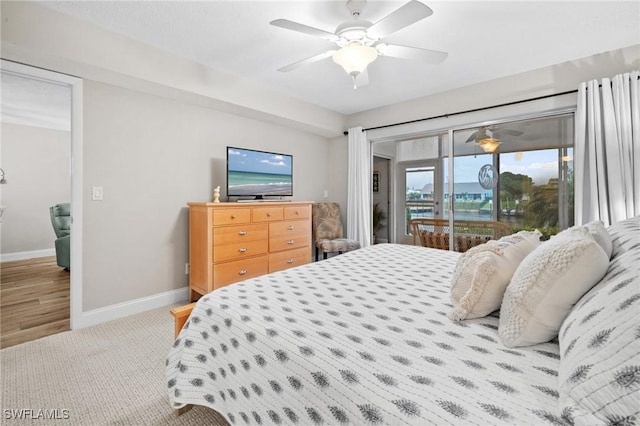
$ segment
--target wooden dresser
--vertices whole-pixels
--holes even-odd
[[[222,287],[238,281],[308,263],[311,261],[311,202],[261,202],[257,203],[187,203],[190,209],[189,224],[190,275],[189,280],[191,301],[197,300],[200,296]]]

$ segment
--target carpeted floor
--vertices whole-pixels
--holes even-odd
[[[0,350],[1,377],[1,402],[0,423],[4,425],[20,424],[121,425],[201,425],[228,426],[227,422],[213,410],[197,406],[179,417],[169,405],[164,375],[165,359],[172,342],[173,320],[166,307],[77,331],[64,332]],[[59,417],[55,420],[36,418],[45,414]],[[19,420],[13,419],[22,410],[22,416],[36,419]]]

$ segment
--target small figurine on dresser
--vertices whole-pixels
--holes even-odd
[[[219,201],[220,195],[220,186],[216,186],[218,187],[214,188],[213,198],[213,202],[216,203],[220,203],[220,199]]]

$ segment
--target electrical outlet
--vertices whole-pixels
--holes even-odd
[[[188,275],[190,272],[190,265],[191,264],[187,263],[185,265],[185,275]]]

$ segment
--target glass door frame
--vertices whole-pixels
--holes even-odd
[[[447,154],[448,162],[448,184],[446,189],[449,195],[449,199],[452,200],[454,196],[454,185],[455,153],[454,134],[455,132],[469,129],[503,124],[518,121],[532,120],[569,114],[573,115],[575,121],[575,107],[549,110],[545,112],[524,114],[506,117],[501,119],[489,120],[484,121],[467,123],[456,126],[452,126],[448,128]],[[454,230],[454,203],[450,201],[448,212],[450,229]],[[499,174],[498,156],[494,154],[492,157],[492,162]],[[454,252],[455,240],[452,235],[449,241],[449,250]],[[492,215],[494,220],[497,220],[497,207],[494,207]],[[493,186],[494,200],[496,199],[495,195],[497,191],[497,179]],[[559,148],[564,153],[566,153],[566,148]],[[562,173],[565,173],[563,169]]]
[[[554,97],[536,98],[511,104],[504,104],[472,110],[447,114],[396,124],[367,129],[367,137],[372,145],[379,143],[392,142],[396,143],[411,139],[417,139],[437,134],[450,138],[440,146],[449,150],[447,153],[441,152],[440,159],[445,158],[449,160],[449,164],[453,167],[453,131],[486,125],[497,124],[520,120],[540,118],[562,114],[575,114],[577,104],[575,94],[560,94]],[[392,185],[392,191],[397,192],[391,197],[395,210],[400,201],[401,191],[405,188],[400,188],[397,181],[398,173],[392,173],[393,179],[397,180]],[[401,243],[401,236],[396,234],[397,224],[401,218],[397,217],[392,229],[392,242]],[[442,189],[451,195],[453,191],[453,183],[450,178],[448,185]],[[399,163],[396,159],[391,164],[397,168]]]
[[[395,211],[399,220],[396,221],[396,241],[400,241],[404,242],[413,237],[406,232],[407,227],[406,212],[406,188],[407,184],[406,179],[406,174],[408,169],[419,168],[433,168],[434,178],[433,188],[434,198],[434,208],[438,208],[434,213],[434,217],[438,218],[442,217],[442,209],[444,205],[443,170],[441,158],[433,159],[424,160],[406,161],[397,163],[397,167],[396,180],[398,189],[402,188],[402,191],[397,191],[397,203]],[[401,210],[404,214],[400,214]]]

